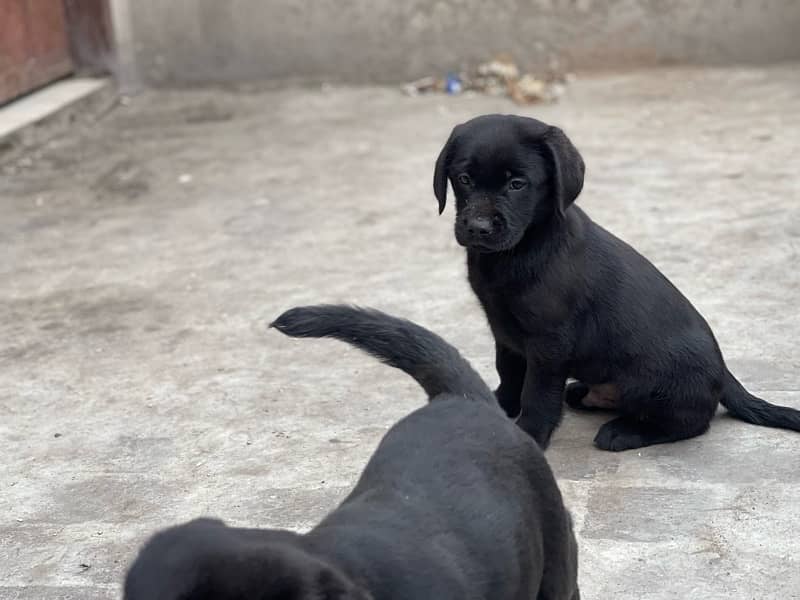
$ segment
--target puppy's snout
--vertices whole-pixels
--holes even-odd
[[[456,238],[460,244],[467,247],[472,246],[486,248],[493,247],[497,240],[504,232],[505,226],[505,222],[501,215],[483,212],[482,214],[468,214],[460,215],[456,221]]]
[[[484,217],[478,217],[468,221],[466,225],[467,227],[468,234],[473,237],[486,237],[492,234],[493,228],[493,223],[491,219]]]

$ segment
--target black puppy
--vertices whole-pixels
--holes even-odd
[[[584,163],[579,153],[561,130],[528,117],[486,114],[454,128],[436,163],[433,189],[443,212],[449,178],[456,196],[455,236],[467,249],[468,278],[487,315],[496,342],[496,366],[501,379],[496,394],[504,409],[545,448],[560,421],[566,381],[570,377],[578,380],[566,388],[566,400],[573,407],[617,409],[622,415],[602,426],[594,441],[600,449],[617,451],[693,437],[706,431],[720,401],[735,417],[754,424],[800,430],[800,411],[772,405],[748,393],[727,369],[717,343],[706,321],[683,295],[644,257],[594,222],[573,203],[583,187]]]
[[[349,497],[305,536],[278,530],[234,529],[214,520],[199,520],[158,533],[145,545],[129,572],[125,587],[125,600],[563,600],[578,600],[576,546],[570,519],[549,466],[536,444],[504,415],[488,387],[454,348],[436,335],[412,323],[374,311],[342,306],[294,308],[280,316],[272,325],[287,335],[298,337],[334,337],[350,343],[414,377],[427,392],[432,402],[400,421],[386,434]]]

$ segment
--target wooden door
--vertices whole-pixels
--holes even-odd
[[[70,73],[72,69],[63,0],[0,0],[0,104]]]

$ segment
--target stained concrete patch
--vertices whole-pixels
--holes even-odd
[[[69,524],[82,523],[95,520],[114,523],[124,523],[141,514],[156,511],[159,507],[158,497],[164,492],[165,484],[151,476],[138,476],[133,479],[129,473],[114,474],[104,474],[99,476],[87,475],[72,475],[66,482],[52,485],[48,491],[46,501],[40,510],[32,514],[23,521]]]
[[[725,510],[734,510],[734,493],[728,490],[712,488],[682,488],[628,487],[610,486],[593,488],[588,500],[588,516],[581,532],[582,536],[589,539],[619,540],[629,542],[654,542],[681,539],[694,540],[698,530],[707,520],[707,513]]]
[[[83,586],[106,587],[108,592],[119,585],[118,572],[123,566],[111,548],[118,548],[124,541],[110,524],[99,522],[94,530],[61,525],[20,526],[14,532],[0,531],[0,539],[7,543],[14,543],[18,549],[18,560],[27,562],[28,567],[6,577],[3,583],[21,588],[30,586],[28,593],[40,586],[51,586],[62,585],[72,593]],[[45,551],[35,540],[48,538],[53,546]]]
[[[735,375],[752,393],[765,395],[765,398],[770,396],[769,392],[780,392],[797,388],[797,374],[800,370],[800,364],[795,357],[794,362],[778,361],[763,359],[753,359],[745,360],[739,359],[728,361],[728,366]],[[786,318],[791,320],[792,314],[776,315],[776,321],[780,324]]]
[[[125,200],[132,201],[150,191],[150,174],[135,161],[128,159],[123,159],[114,165],[97,180],[95,187],[95,192],[99,198],[105,201],[116,197]]]
[[[238,495],[239,501],[236,507],[236,520],[228,523],[232,525],[240,524],[244,526],[277,527],[287,528],[297,531],[307,531],[323,518],[348,495],[352,487],[331,485],[324,479],[317,481],[317,488],[308,488],[301,490],[294,490],[282,488],[269,490],[262,489],[246,491],[247,479],[241,478],[242,488]]]
[[[745,485],[750,484],[769,485],[773,483],[797,485],[800,481],[800,465],[796,435],[791,432],[778,432],[754,428],[727,416],[724,423],[714,423],[714,429],[725,427],[726,436],[718,435],[713,431],[703,439],[683,449],[671,452],[667,447],[653,448],[647,455],[653,459],[662,478],[672,481],[679,480],[703,481],[712,483]],[[769,448],[769,453],[764,453],[763,448]]]
[[[601,425],[615,416],[610,413],[601,412],[591,413],[566,410],[564,425],[569,427],[572,434],[568,439],[560,435],[555,437],[548,451],[548,461],[559,479],[580,481],[591,480],[604,475],[613,476],[619,469],[623,456],[616,453],[598,453],[593,444],[593,439]]]
[[[464,254],[452,237],[452,206],[439,218],[431,187],[433,163],[452,126],[478,113],[521,110],[497,98],[404,97],[394,89],[148,92],[89,127],[79,127],[39,148],[0,179],[0,279],[0,467],[0,597],[104,600],[119,597],[119,585],[136,548],[154,529],[203,515],[216,515],[234,524],[307,529],[346,496],[387,428],[425,402],[424,393],[407,377],[333,340],[289,340],[267,326],[282,310],[300,304],[335,300],[375,306],[427,325],[457,346],[493,386],[497,384],[490,331],[465,278]],[[561,103],[522,111],[563,127],[584,155],[588,173],[579,203],[598,221],[631,243],[665,272],[708,318],[735,375],[768,400],[800,408],[798,241],[800,150],[800,86],[796,65],[766,69],[670,70],[601,76],[576,82]],[[611,416],[568,411],[548,453],[575,521],[580,544],[582,596],[586,599],[671,600],[677,598],[785,600],[800,597],[798,434],[745,425],[720,412],[706,435],[693,440],[618,454],[602,453],[591,445],[597,430]]]
[[[31,585],[15,587],[0,586],[0,594],[4,599],[13,600],[102,600],[119,597],[115,589],[106,589],[95,585],[85,586],[71,586],[59,585],[49,586]]]

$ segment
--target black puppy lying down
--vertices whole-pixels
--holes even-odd
[[[706,431],[720,401],[735,417],[754,424],[800,430],[800,411],[773,405],[748,393],[727,369],[717,343],[706,321],[683,295],[643,256],[594,222],[573,203],[583,187],[584,163],[579,153],[560,129],[530,118],[488,114],[456,127],[437,159],[433,183],[441,214],[445,206],[448,178],[456,196],[456,239],[467,248],[468,278],[485,311],[496,342],[496,366],[501,380],[496,397],[507,412],[545,448],[561,418],[566,379],[578,380],[567,388],[566,401],[574,407],[617,409],[622,415],[601,427],[594,442],[604,450],[623,450],[692,437]]]
[[[430,403],[397,423],[384,437],[351,494],[318,525],[304,536],[287,531],[231,528],[216,520],[202,519],[158,533],[144,546],[126,577],[126,600],[505,600],[578,600],[576,546],[570,519],[553,476],[538,446],[503,414],[485,383],[453,347],[432,333],[412,323],[375,311],[342,306],[294,308],[280,316],[272,325],[287,335],[298,337],[334,337],[350,343],[414,377],[430,396]]]

